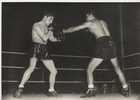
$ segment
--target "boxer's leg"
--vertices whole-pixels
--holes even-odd
[[[49,88],[49,92],[51,92],[55,91],[54,86],[55,86],[55,82],[57,71],[56,67],[55,69],[55,65],[53,61],[54,60],[42,60],[42,61],[45,66],[49,71],[50,72],[49,81],[49,86],[50,84]]]
[[[129,87],[127,83],[123,73],[120,68],[119,61],[118,63],[117,57],[113,58],[112,57],[111,61],[115,69],[115,71],[117,74],[122,85],[123,90],[123,94],[124,96],[128,96],[129,94]]]
[[[23,76],[20,84],[19,83],[19,88],[23,88],[25,84],[29,79],[31,75],[35,68],[37,62],[37,58],[36,57],[32,57],[31,59],[30,57],[30,64],[26,71],[25,72]]]
[[[99,58],[93,58],[89,64],[87,71],[88,87],[89,88],[94,88],[94,84],[93,83],[94,79],[93,76],[93,72],[96,68],[96,67],[102,63],[103,59]]]
[[[86,95],[81,96],[82,98],[87,97],[95,96],[96,95],[96,91],[95,87],[93,83],[93,72],[97,67],[99,65],[102,63],[103,59],[99,58],[93,58],[89,64],[87,71],[88,87],[88,89],[85,94]]]
[[[37,59],[36,57],[32,57],[31,59],[30,57],[30,62],[29,66],[24,73],[21,81],[19,85],[17,90],[16,91],[14,95],[14,97],[20,97],[22,92],[23,92],[23,89],[25,84],[29,79],[31,75],[34,70],[36,65]]]
[[[111,61],[114,67],[115,71],[117,74],[121,82],[123,88],[129,87],[128,86],[126,82],[126,80],[123,73],[120,68],[120,66],[118,62],[117,58],[112,58]]]

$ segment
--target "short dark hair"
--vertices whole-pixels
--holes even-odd
[[[43,16],[55,16],[54,13],[46,10],[43,12]]]
[[[91,9],[87,9],[86,14],[91,14],[95,16],[96,14],[95,10]]]

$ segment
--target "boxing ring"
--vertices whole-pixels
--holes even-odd
[[[64,67],[63,65],[59,65],[59,68],[56,63],[56,65],[57,71],[58,69],[58,75],[59,79],[58,81],[56,77],[56,87],[57,85],[57,84],[61,84],[65,86],[69,86],[69,87],[73,86],[72,84],[76,85],[76,87],[73,88],[76,88],[79,84],[80,90],[86,87],[86,71],[88,64],[87,62],[86,64],[82,65],[68,65],[71,67]],[[23,66],[2,65],[2,84],[12,84],[12,82],[16,86],[19,84],[21,77],[26,68]],[[107,80],[101,80],[103,79],[98,80],[98,79],[93,82],[98,86],[99,85],[103,91],[102,93],[106,94],[106,93],[110,92],[108,93],[117,92],[115,91],[116,85],[116,80],[112,77]],[[32,79],[32,77],[31,75],[31,80],[28,81],[27,84],[42,84],[47,83],[48,85],[48,72],[44,71],[45,70],[39,67],[36,67],[35,70],[36,74],[41,75],[40,79],[39,80],[35,80],[35,78]],[[89,60],[92,58],[88,56],[83,56],[65,55],[61,55],[53,54],[50,56],[59,59],[63,58],[68,59],[73,59],[71,60],[78,59],[83,60],[87,59]],[[15,59],[21,59],[19,58],[29,55],[26,53],[20,52],[16,52],[2,51],[2,57],[4,57],[4,55],[12,56],[17,56],[19,57]],[[129,71],[140,70],[140,68],[139,66],[135,66],[135,67],[130,66],[127,68],[123,67],[123,71],[125,75],[126,76],[129,76]],[[95,70],[95,73],[105,73],[104,75],[109,72],[110,73],[112,69],[108,68],[100,68],[100,67]],[[75,80],[76,79],[75,77],[73,81],[73,76],[72,76],[69,74],[65,75],[65,73],[70,73],[68,72],[75,74],[75,72],[78,78],[81,79],[80,76],[78,76],[78,74],[82,75],[81,77],[84,77],[84,80]],[[131,85],[137,83],[139,84],[140,82],[140,80],[131,79],[131,80],[127,77],[128,83],[129,83],[131,87]],[[135,53],[131,54],[126,56],[125,55],[123,59],[129,59],[129,57],[133,57],[138,56],[140,55],[140,53]],[[19,73],[18,71],[18,75],[15,70],[21,70],[19,71],[23,73]],[[60,74],[61,72],[65,72],[63,73],[59,76],[59,72]],[[64,80],[68,78],[72,79],[70,80]],[[65,77],[61,78],[63,74]],[[84,67],[79,67],[81,66],[86,66]],[[70,91],[73,92],[74,92],[74,90]],[[30,58],[26,58],[24,59],[28,59]],[[28,65],[25,66],[28,67]],[[13,77],[11,76],[12,74],[13,76]],[[47,79],[47,80],[45,79],[46,77]],[[63,90],[61,91],[60,89],[61,93]],[[113,73],[109,74],[110,75]],[[108,77],[107,74],[106,76]],[[107,89],[110,88],[112,89]],[[33,74],[35,74],[34,72]],[[99,74],[101,75],[103,74]],[[35,77],[37,76],[33,76]],[[54,61],[55,63],[55,60]],[[38,71],[40,72],[37,72]],[[8,74],[5,74],[6,73]],[[95,76],[96,78],[96,75]],[[16,79],[17,78],[19,79]],[[58,86],[59,88],[59,85]],[[133,91],[133,88],[132,89]]]
[[[73,100],[82,100],[82,98],[80,98],[81,94],[85,91],[80,92],[82,91],[75,92],[76,89],[71,89],[73,90],[67,93],[67,90],[66,92],[61,88],[58,89],[57,87],[61,86],[57,84],[62,84],[62,88],[63,86],[65,91],[65,87],[76,88],[78,88],[78,84],[80,88],[80,90],[87,86],[85,85],[86,81],[85,80],[77,81],[73,80],[69,81],[65,80],[57,81],[57,78],[56,81],[56,90],[57,88],[59,92],[59,96],[57,98],[53,97],[49,97],[49,98],[41,91],[40,93],[28,92],[28,89],[30,87],[34,84],[43,84],[48,83],[48,79],[47,81],[43,78],[40,80],[29,80],[27,83],[27,90],[25,87],[25,92],[27,92],[23,94],[22,98],[19,99],[28,100],[26,99],[30,100],[34,99],[35,100],[41,99],[39,100],[45,100],[46,98],[49,100],[66,100],[64,99]],[[112,98],[115,100],[121,99],[122,100],[139,100],[140,98],[139,96],[133,94],[128,98],[124,97],[116,91],[115,92],[116,84],[116,80],[106,80],[108,81],[103,80],[97,81],[95,79],[95,84],[100,87],[103,92],[97,91],[100,92],[96,95],[99,95],[95,97],[94,96],[94,100],[112,100]],[[72,72],[76,71],[78,75],[80,71],[81,72],[85,72],[86,73],[87,66],[86,65],[82,65],[85,66],[86,66],[86,67],[82,68],[79,68],[79,66],[75,68],[71,67],[72,68],[58,67],[56,65],[58,72],[65,71],[65,72],[72,71]],[[59,57],[56,59],[63,58],[71,58],[72,60],[77,59],[91,59],[91,57],[87,56],[83,56],[65,55],[57,55],[53,54],[50,56],[55,57]],[[9,84],[11,85],[7,85],[12,88],[16,88],[20,81],[15,79],[15,80],[10,79],[10,80],[2,78],[2,84]],[[18,66],[6,65],[2,65],[2,71],[6,70],[4,69],[11,70],[22,70],[24,73],[25,67],[23,66]],[[2,51],[2,56],[4,55],[17,56],[26,56],[29,54],[21,52],[16,52]],[[131,67],[129,65],[129,68],[123,68],[123,70],[126,74],[127,71],[135,70],[139,70],[140,68],[139,66]],[[17,100],[17,98],[14,98],[9,92],[7,95],[3,96],[3,100]],[[96,72],[100,72],[100,73],[104,72],[108,72],[112,69],[106,68],[98,68],[94,71]],[[134,57],[140,55],[140,53],[134,53],[124,57],[124,59],[129,59],[129,57]],[[37,74],[39,74],[43,77],[45,76],[44,72],[40,67],[36,67],[35,70],[36,71],[41,70],[41,72]],[[136,83],[140,84],[140,80],[129,80],[130,86]],[[29,89],[32,91],[34,91],[33,87]],[[92,100],[93,98],[88,98],[88,100]],[[38,89],[39,88],[35,86],[34,88]],[[3,78],[5,74],[2,74],[2,76]],[[23,75],[19,75],[21,79],[21,77]],[[13,93],[14,90],[10,91]],[[75,65],[70,65],[73,66],[77,66]],[[15,86],[13,87],[12,86],[13,84]],[[12,73],[13,75],[16,73]],[[18,57],[19,60],[20,57]],[[82,75],[83,76],[87,74]],[[76,86],[73,85],[77,84],[76,85]],[[43,85],[38,85],[41,86]],[[112,89],[107,89],[110,88]],[[33,74],[35,74],[34,72]],[[64,72],[63,74],[65,74]],[[47,75],[46,77],[48,77]],[[66,76],[65,78],[67,78]],[[131,89],[133,89],[132,87]],[[31,77],[32,79],[32,76]],[[64,92],[61,92],[62,91]]]
[[[129,28],[125,29],[125,25],[131,25],[127,23],[123,23],[123,19],[124,13],[122,8],[124,4],[120,4],[116,5],[111,5],[112,11],[109,6],[103,5],[98,8],[100,12],[108,12],[100,16],[106,19],[110,26],[111,32],[115,37],[118,49],[120,55],[119,55],[122,67],[122,71],[123,71],[130,86],[130,91],[132,95],[127,98],[123,97],[120,93],[120,84],[113,69],[109,63],[103,63],[95,70],[94,74],[95,80],[94,82],[97,87],[97,96],[93,98],[88,98],[86,99],[103,100],[117,100],[140,100],[140,96],[135,96],[136,90],[140,91],[140,79],[139,75],[140,71],[140,67],[139,63],[135,63],[140,57],[140,52],[131,52],[124,54],[128,51],[125,49],[131,48],[131,45],[135,44],[135,42],[132,44],[128,44],[128,48],[125,48],[124,39],[129,40],[126,34],[131,37],[131,34],[128,34]],[[56,78],[56,83],[55,88],[59,94],[58,98],[50,98],[47,96],[45,94],[48,89],[49,82],[48,79],[49,72],[48,71],[40,61],[38,62],[34,72],[32,74],[25,87],[24,91],[22,100],[47,100],[81,100],[80,96],[84,93],[87,88],[86,71],[89,62],[91,58],[90,56],[83,56],[75,55],[71,52],[73,55],[61,54],[52,54],[50,55],[53,59],[56,67],[58,71]],[[20,9],[16,13],[14,8],[13,10],[9,9],[13,14],[19,14],[18,18],[27,17],[21,14],[22,10],[29,12],[29,18],[24,18],[27,20],[20,19],[17,21],[13,18],[12,20],[18,22],[13,24],[15,29],[11,29],[14,31],[3,31],[3,38],[5,36],[4,46],[2,49],[2,90],[3,100],[17,100],[17,98],[13,98],[12,95],[19,84],[21,80],[23,73],[27,69],[29,64],[29,60],[28,53],[19,51],[15,51],[16,48],[10,51],[11,47],[16,43],[16,39],[13,43],[13,41],[16,37],[12,34],[21,34],[18,40],[29,37],[29,33],[25,31],[26,28],[30,28],[31,21],[34,21],[36,15],[40,14],[42,5],[35,8],[27,7]],[[30,42],[19,41],[19,44],[15,46],[19,47],[18,49],[21,50],[27,49],[26,45]],[[24,25],[19,26],[22,21],[30,22],[25,29],[22,27],[20,31],[20,26],[24,27]],[[73,45],[69,44],[65,44],[66,48],[62,48],[67,50],[67,45],[71,48],[73,48]],[[89,41],[88,36],[86,37],[82,36],[87,39],[83,40],[81,35],[81,41]],[[77,42],[78,38],[76,39],[70,37],[72,42]],[[80,48],[86,48],[90,49],[90,46],[84,46]],[[74,48],[78,53],[81,50]],[[10,12],[6,12],[7,19],[5,21],[9,18],[7,15]],[[9,35],[11,43],[9,41],[7,38]],[[24,49],[21,49],[21,47],[24,43]],[[130,13],[128,8],[128,15]],[[86,45],[89,43],[87,42],[84,44]],[[37,12],[31,12],[35,10]],[[9,34],[4,34],[5,33],[11,33]],[[67,43],[69,42],[64,41]],[[126,16],[127,18],[127,13]],[[82,49],[81,52],[82,54]],[[7,30],[7,26],[6,29]]]

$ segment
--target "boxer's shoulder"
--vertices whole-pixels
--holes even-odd
[[[33,24],[33,28],[39,28],[43,27],[43,24],[41,22],[37,22]]]
[[[101,23],[106,25],[107,23],[103,20],[99,20],[100,22]]]
[[[90,21],[88,21],[83,24],[86,26],[91,26],[92,24],[92,22]]]

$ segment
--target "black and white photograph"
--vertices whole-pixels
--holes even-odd
[[[140,3],[116,2],[118,3],[104,2],[59,2],[2,2],[1,6],[2,12],[1,36],[2,40],[1,58],[2,66],[1,64],[2,76],[1,84],[2,88],[2,100],[74,100],[140,100]]]

